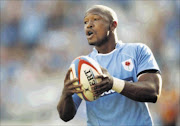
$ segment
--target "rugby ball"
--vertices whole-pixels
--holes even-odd
[[[95,76],[98,75],[102,74],[102,71],[99,64],[94,60],[91,58],[87,56],[80,56],[73,60],[73,61],[70,67],[71,71],[70,74],[70,79],[78,78],[80,80],[77,82],[72,83],[75,85],[82,84],[82,87],[80,87],[84,90],[83,93],[78,93],[77,95],[82,99],[88,101],[93,101],[97,99],[99,97],[94,96],[91,87],[91,85],[95,85],[97,83],[101,81],[101,79],[95,79]],[[75,89],[78,90],[80,90],[80,88]]]

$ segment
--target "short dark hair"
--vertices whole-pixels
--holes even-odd
[[[103,14],[107,14],[107,15],[110,20],[110,21],[114,21],[118,22],[117,14],[116,14],[114,10],[106,6],[102,5],[95,5],[93,6],[86,11],[86,13],[90,11],[96,10],[102,12]]]

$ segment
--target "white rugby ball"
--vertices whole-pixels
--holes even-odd
[[[83,93],[78,93],[77,95],[82,99],[88,101],[93,101],[97,99],[99,97],[94,96],[91,87],[91,85],[93,85],[101,81],[101,79],[97,79],[93,78],[97,75],[103,74],[99,64],[94,60],[91,58],[87,56],[80,56],[73,60],[73,61],[70,67],[71,71],[70,74],[70,79],[78,78],[79,80],[78,82],[72,83],[75,85],[82,84]],[[80,90],[78,87],[76,90]]]

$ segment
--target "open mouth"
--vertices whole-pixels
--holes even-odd
[[[88,39],[91,39],[89,38],[93,37],[94,33],[92,31],[88,31],[86,34]]]
[[[92,31],[88,31],[88,36],[92,35],[94,33]]]

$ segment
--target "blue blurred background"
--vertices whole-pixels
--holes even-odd
[[[0,123],[2,126],[9,125],[30,125],[34,126],[45,125],[66,125],[71,126],[75,125],[80,126],[86,125],[86,115],[84,101],[81,105],[75,118],[71,121],[67,123],[63,122],[59,117],[56,108],[58,102],[62,91],[65,74],[72,60],[79,55],[87,55],[92,49],[87,42],[83,27],[83,20],[85,11],[94,4],[100,4],[108,6],[116,11],[119,19],[118,29],[117,30],[119,39],[125,42],[141,42],[147,44],[153,52],[162,72],[163,84],[162,94],[159,100],[156,104],[149,104],[150,109],[155,125],[176,125],[180,124],[179,106],[180,96],[179,89],[180,91],[180,50],[180,1],[170,0],[150,1],[124,1],[117,1],[113,0],[109,1],[90,1],[76,0],[72,1],[44,0],[26,0],[22,1],[18,0],[1,0],[0,3],[0,87],[1,91],[0,96]]]

